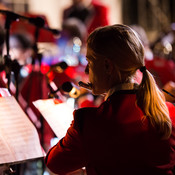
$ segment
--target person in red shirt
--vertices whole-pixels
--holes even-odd
[[[98,95],[105,95],[105,101],[98,107],[81,108],[74,111],[74,119],[65,136],[54,146],[49,150],[46,156],[45,161],[46,166],[54,173],[61,175],[67,174],[67,173],[81,168],[86,166],[87,175],[111,175],[115,174],[126,175],[174,175],[173,171],[175,164],[175,107],[171,102],[166,102],[163,94],[156,84],[152,74],[146,69],[144,59],[144,48],[136,32],[126,25],[118,24],[98,28],[90,34],[87,40],[87,51],[86,55],[88,63],[85,70],[89,77],[89,83],[81,83],[81,85],[91,89],[93,94]],[[137,70],[141,71],[143,76],[140,84],[133,83],[135,74]]]
[[[95,28],[108,25],[109,23],[108,14],[109,16],[109,11],[108,7],[101,3],[96,0],[72,0],[72,5],[64,10],[63,13],[63,20],[70,18],[74,18],[78,19],[86,25],[88,33],[92,32]]]

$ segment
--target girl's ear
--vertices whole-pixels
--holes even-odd
[[[111,74],[114,68],[114,65],[110,59],[105,59],[105,69],[107,74]]]

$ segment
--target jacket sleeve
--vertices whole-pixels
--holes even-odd
[[[82,148],[82,144],[81,142],[80,135],[77,130],[74,123],[76,122],[74,121],[73,121],[71,125],[67,131],[66,136],[59,141],[55,146],[50,149],[46,156],[45,161],[46,166],[54,173],[56,173],[60,175],[63,175],[69,172],[76,170],[85,166],[84,155]],[[76,112],[74,110],[74,119],[75,121],[75,114]]]

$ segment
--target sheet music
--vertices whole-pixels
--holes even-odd
[[[37,109],[38,109],[50,126],[55,134],[60,139],[65,136],[67,130],[70,126],[71,123],[73,119],[73,111],[74,109],[67,104],[66,103],[62,103],[56,104],[54,103],[54,99],[49,99],[45,100],[38,100],[34,102],[33,103]]]
[[[10,97],[0,97],[0,164],[9,163],[19,162],[24,161],[30,159],[34,159],[39,158],[45,156],[45,152],[43,151],[41,146],[40,143],[38,134],[36,129],[21,108],[14,97],[12,96],[8,96]]]

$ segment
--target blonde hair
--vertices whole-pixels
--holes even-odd
[[[98,28],[92,32],[89,36],[87,40],[87,47],[91,49],[98,59],[103,59],[104,57],[113,61],[118,72],[117,78],[121,81],[118,83],[124,83],[129,81],[131,77],[133,77],[137,70],[145,66],[144,59],[144,49],[142,43],[139,38],[135,31],[129,27],[125,25],[120,24],[117,24]],[[167,107],[165,101],[163,94],[159,89],[153,77],[149,71],[145,69],[143,72],[143,76],[141,84],[139,86],[137,94],[137,105],[141,108],[145,115],[149,120],[152,125],[160,135],[162,139],[168,139],[171,133],[172,127],[171,120],[169,116],[169,112]]]

